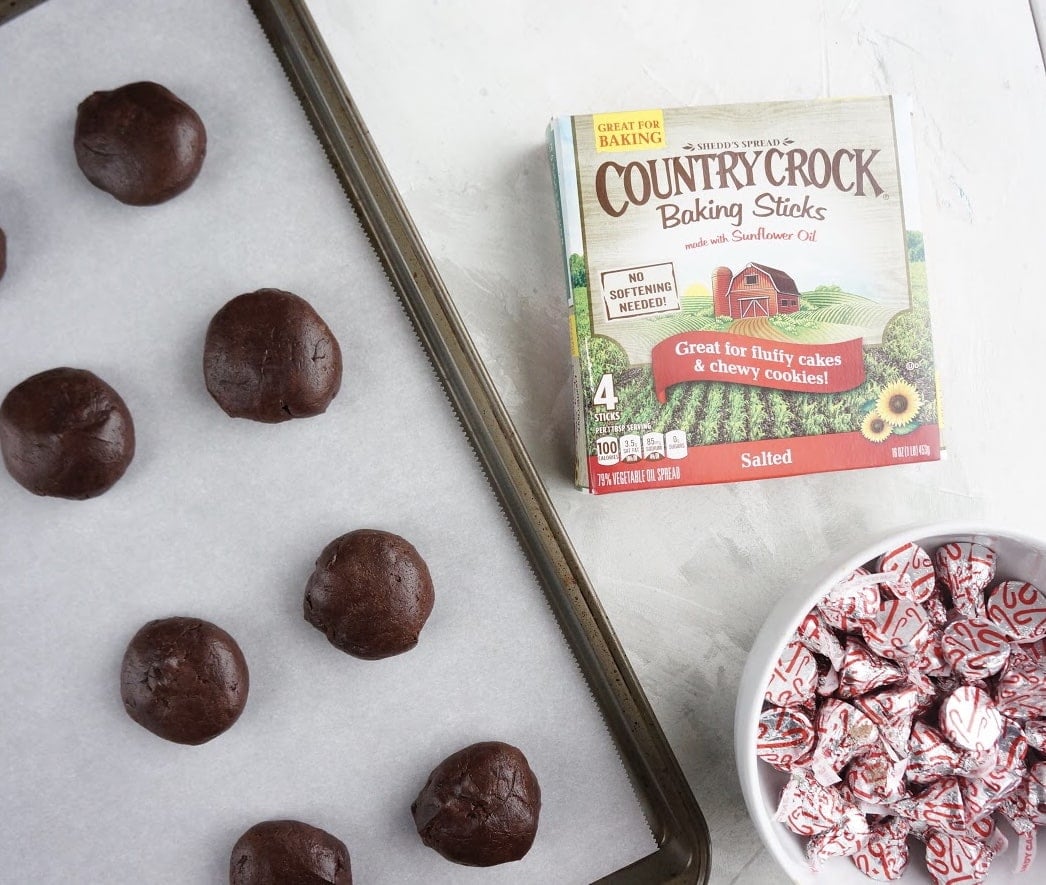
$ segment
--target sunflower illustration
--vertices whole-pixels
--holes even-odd
[[[898,427],[911,423],[920,409],[921,399],[917,390],[908,381],[896,380],[883,387],[877,398],[875,410],[884,421],[893,427]]]
[[[861,432],[864,437],[870,441],[877,443],[882,442],[891,435],[891,425],[883,419],[874,408],[866,414],[862,422],[861,428]]]

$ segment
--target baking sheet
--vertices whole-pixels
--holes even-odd
[[[437,383],[245,2],[177,1],[158,3],[64,0],[43,5],[0,29],[0,224],[8,233],[9,269],[0,286],[0,391],[55,364],[88,367],[119,389],[135,416],[139,451],[125,478],[103,497],[82,503],[35,498],[0,474],[0,744],[7,762],[0,774],[0,851],[9,881],[202,882],[225,880],[228,852],[239,833],[261,818],[297,816],[346,840],[361,882],[587,881],[636,860],[656,847],[594,703]],[[343,389],[325,416],[273,427],[226,418],[205,393],[200,366],[203,333],[212,313],[233,295],[263,286],[285,287],[309,299],[339,337],[346,363]],[[385,528],[409,537],[427,559],[436,585],[437,604],[416,650],[385,662],[361,662],[335,651],[301,616],[301,597],[313,560],[330,538],[361,525]],[[120,708],[117,673],[125,644],[144,620],[186,613],[213,620],[236,636],[251,667],[252,687],[245,714],[228,733],[199,748],[168,744],[133,724]],[[74,164],[70,138],[77,103],[91,91],[140,79],[161,81],[195,107],[208,127],[208,156],[196,185],[167,205],[126,208],[88,184]],[[538,840],[524,862],[478,871],[450,864],[419,843],[408,808],[431,767],[459,746],[493,737],[522,746],[542,782],[543,808]]]

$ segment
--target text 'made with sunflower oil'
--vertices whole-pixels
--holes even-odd
[[[568,284],[576,403],[577,485],[594,493],[743,480],[937,460],[941,452],[938,402],[909,112],[896,97],[872,97],[635,111],[553,118],[548,139],[561,222]]]

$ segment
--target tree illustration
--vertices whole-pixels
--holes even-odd
[[[922,233],[918,231],[906,231],[907,242],[908,261],[924,261],[925,257],[923,237]]]
[[[572,253],[569,258],[569,268],[571,284],[572,288],[587,287],[587,274],[585,261],[582,255],[576,253]]]

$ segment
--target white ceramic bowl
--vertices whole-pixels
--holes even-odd
[[[857,544],[813,571],[801,584],[785,592],[770,613],[755,640],[742,675],[735,714],[735,748],[740,781],[748,811],[765,845],[788,875],[796,882],[823,885],[866,885],[873,881],[859,872],[848,857],[828,860],[818,875],[810,872],[805,853],[806,841],[773,819],[780,795],[789,777],[756,758],[757,722],[763,707],[763,697],[774,665],[805,615],[835,584],[859,566],[908,541],[914,541],[932,554],[945,541],[976,541],[993,547],[998,555],[996,581],[1019,578],[1041,587],[1046,585],[1046,542],[1006,529],[966,523],[919,525]],[[1032,869],[1020,876],[1014,875],[1015,840],[1011,838],[1009,848],[995,859],[986,882],[1046,883],[1046,858],[1040,830],[1040,849]],[[921,850],[913,848],[909,867],[901,881],[908,883],[931,882]]]

